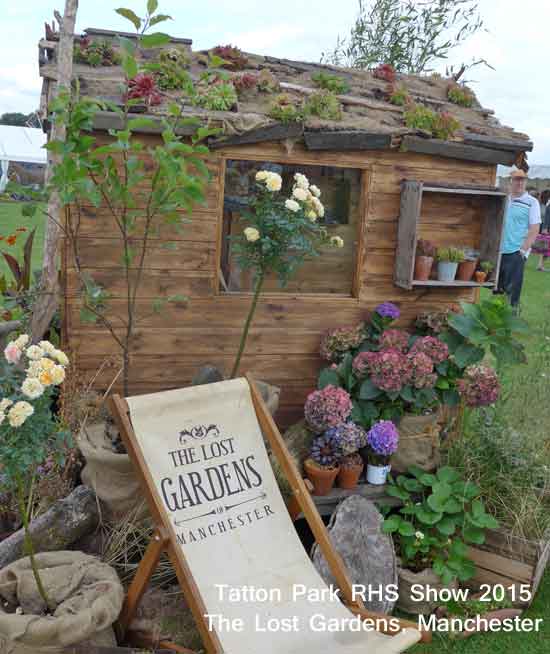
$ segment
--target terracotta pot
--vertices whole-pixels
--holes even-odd
[[[304,470],[308,479],[310,480],[314,487],[313,492],[314,495],[322,496],[328,494],[332,488],[339,471],[339,467],[331,468],[320,468],[309,459],[304,462]]]
[[[415,260],[414,275],[414,279],[418,281],[425,281],[429,279],[433,263],[433,257],[421,256],[416,256]]]
[[[475,274],[475,278],[476,282],[480,284],[485,282],[487,277],[487,273],[484,271],[477,271],[473,274]]]
[[[343,489],[351,490],[356,487],[360,476],[363,470],[363,464],[359,465],[340,467],[337,478],[338,482],[338,486]]]
[[[477,260],[471,261],[472,260],[467,260],[460,263],[458,267],[457,272],[456,279],[462,281],[468,281],[472,280],[477,264]]]

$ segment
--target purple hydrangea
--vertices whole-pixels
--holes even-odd
[[[356,452],[367,445],[367,435],[365,429],[351,421],[343,423],[326,431],[324,435],[330,439],[334,452],[339,458],[347,456]]]
[[[383,302],[376,307],[374,311],[379,315],[384,318],[388,318],[392,320],[397,320],[400,316],[400,311],[398,307],[394,304],[390,302]]]
[[[305,417],[308,424],[314,431],[321,432],[345,422],[351,413],[352,407],[352,402],[350,396],[344,389],[336,387],[332,385],[328,385],[321,390],[314,391],[308,395],[304,409]]]
[[[373,425],[367,434],[367,442],[372,451],[376,454],[382,456],[389,456],[397,450],[399,438],[399,434],[394,422],[387,420],[381,420]]]
[[[334,467],[337,463],[337,458],[333,448],[333,445],[330,437],[324,434],[315,438],[312,443],[310,453],[310,457],[318,464],[324,467]]]

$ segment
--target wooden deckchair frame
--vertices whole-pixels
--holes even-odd
[[[164,523],[162,507],[150,471],[138,445],[130,419],[128,404],[124,398],[114,394],[110,400],[110,409],[119,429],[123,441],[137,473],[156,528],[154,535],[130,585],[117,626],[118,639],[124,639],[129,626],[135,616],[140,601],[163,552],[167,553],[174,567],[177,578],[191,611],[208,654],[222,654],[223,648],[216,633],[208,629],[203,615],[207,612],[199,590],[181,548],[174,545],[171,535],[172,527]],[[369,611],[361,600],[353,597],[351,582],[347,574],[343,560],[333,547],[326,528],[304,482],[287,449],[286,445],[251,376],[247,374],[253,404],[259,424],[290,485],[296,500],[329,566],[336,583],[341,590],[345,605],[353,614],[372,619],[388,617],[381,614]],[[392,635],[405,628],[418,629],[418,624],[404,620],[399,620],[399,630],[382,632]],[[186,649],[162,640],[158,645],[179,652],[191,652]],[[428,631],[421,631],[422,641],[429,642],[432,634]]]

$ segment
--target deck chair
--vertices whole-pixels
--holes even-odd
[[[332,546],[327,531],[282,438],[251,377],[128,398],[113,396],[110,407],[140,479],[157,531],[135,575],[119,621],[119,634],[123,635],[134,616],[142,594],[163,550],[167,550],[208,654],[356,654],[391,654],[402,652],[417,641],[430,639],[430,632],[420,632],[413,622],[400,621],[398,625],[379,623],[382,631],[359,631],[345,628],[346,619],[358,615],[371,620],[390,617],[370,613],[354,594],[342,560]],[[340,588],[342,601],[330,601],[327,586],[314,567],[298,537],[272,471],[262,432],[279,462]],[[283,617],[291,630],[261,631],[268,625],[284,625]],[[335,619],[338,631],[323,631],[327,619]],[[235,600],[235,590],[244,601],[230,601],[230,594]],[[242,619],[241,632],[236,622],[223,622]]]

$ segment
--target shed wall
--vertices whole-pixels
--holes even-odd
[[[354,286],[356,297],[271,293],[260,298],[240,370],[282,387],[278,424],[284,426],[299,418],[306,395],[315,387],[317,374],[322,364],[318,354],[319,339],[325,329],[362,320],[368,310],[388,299],[401,307],[403,324],[409,322],[422,310],[443,309],[461,300],[473,300],[475,289],[424,288],[406,291],[393,286],[393,275],[400,197],[400,181],[405,178],[441,183],[494,185],[497,167],[403,152],[380,151],[333,153],[308,151],[295,144],[290,150],[281,142],[216,150],[208,160],[213,176],[208,189],[206,206],[199,206],[180,235],[167,225],[152,239],[139,296],[139,311],[142,317],[132,350],[131,395],[186,386],[201,365],[211,363],[229,372],[234,359],[251,296],[219,294],[217,281],[223,196],[224,158],[347,166],[364,169],[363,225],[358,236],[358,261]],[[119,361],[118,347],[107,331],[95,325],[82,324],[79,317],[78,280],[70,252],[65,248],[63,284],[65,289],[64,346],[71,350],[82,379],[92,379],[107,356],[114,363],[97,374],[95,385],[106,388],[111,382]],[[124,311],[124,282],[119,240],[106,208],[84,207],[81,218],[80,258],[88,272],[111,293],[110,309],[113,315]],[[441,244],[469,244],[478,237],[480,208],[474,201],[450,197],[445,203],[428,203],[422,216],[422,235]],[[169,304],[159,315],[150,311],[153,298],[175,294],[187,295],[188,304]],[[165,239],[174,241],[175,249],[163,249]],[[144,140],[153,141],[156,137],[144,136]]]

